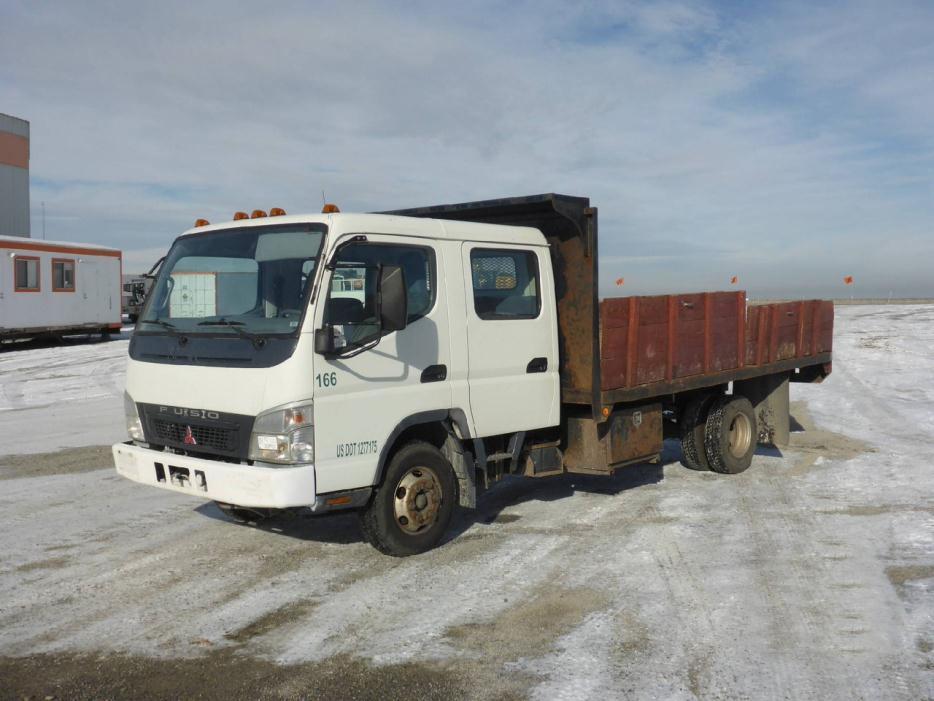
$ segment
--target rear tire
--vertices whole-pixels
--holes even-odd
[[[706,422],[704,444],[706,455],[710,469],[720,474],[737,474],[743,472],[750,466],[757,443],[757,424],[754,410],[749,400],[740,396],[724,396],[717,399],[712,405]]]
[[[369,504],[360,514],[361,529],[366,540],[383,553],[399,557],[421,553],[431,549],[439,543],[448,528],[458,499],[456,481],[451,465],[438,449],[424,441],[413,441],[402,448],[393,456],[381,484],[377,487]]]
[[[705,452],[705,430],[708,413],[711,405],[719,396],[715,394],[704,394],[693,399],[686,405],[680,417],[681,431],[682,464],[689,469],[700,471],[708,471],[710,467]]]

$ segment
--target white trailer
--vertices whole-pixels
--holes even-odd
[[[121,329],[121,279],[122,251],[101,246],[0,236],[0,341],[48,334],[57,335],[92,333],[107,334]]]

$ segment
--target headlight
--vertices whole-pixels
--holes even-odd
[[[313,402],[293,405],[261,414],[255,420],[250,442],[249,459],[267,462],[290,464],[295,463],[313,463],[314,457]]]
[[[132,441],[145,442],[144,434],[137,408],[135,403],[126,390],[124,393],[124,406],[127,434]]]

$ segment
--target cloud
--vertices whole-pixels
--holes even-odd
[[[33,211],[46,202],[48,237],[91,241],[134,251],[162,250],[197,217],[224,221],[234,210],[281,206],[292,212],[318,210],[323,190],[345,210],[366,211],[550,191],[588,195],[600,211],[604,285],[624,273],[629,293],[698,289],[738,273],[751,291],[833,294],[839,273],[868,266],[881,291],[890,282],[911,295],[932,284],[921,256],[928,255],[934,210],[931,187],[934,54],[928,38],[933,13],[926,4],[902,4],[895,10],[867,2],[814,8],[810,3],[755,6],[676,1],[660,3],[485,3],[457,6],[444,3],[311,5],[297,2],[261,8],[224,3],[88,4],[7,2],[0,28],[0,94],[7,96],[2,108],[32,121]]]

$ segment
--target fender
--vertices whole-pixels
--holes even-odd
[[[389,454],[399,437],[407,430],[421,425],[438,424],[444,425],[448,436],[440,449],[451,463],[459,484],[459,505],[469,508],[476,508],[476,489],[474,476],[475,456],[466,446],[477,443],[471,436],[465,413],[459,409],[423,411],[405,418],[392,430],[384,443],[379,455],[374,485],[381,484],[384,475]],[[462,438],[455,435],[451,428],[453,424]]]

